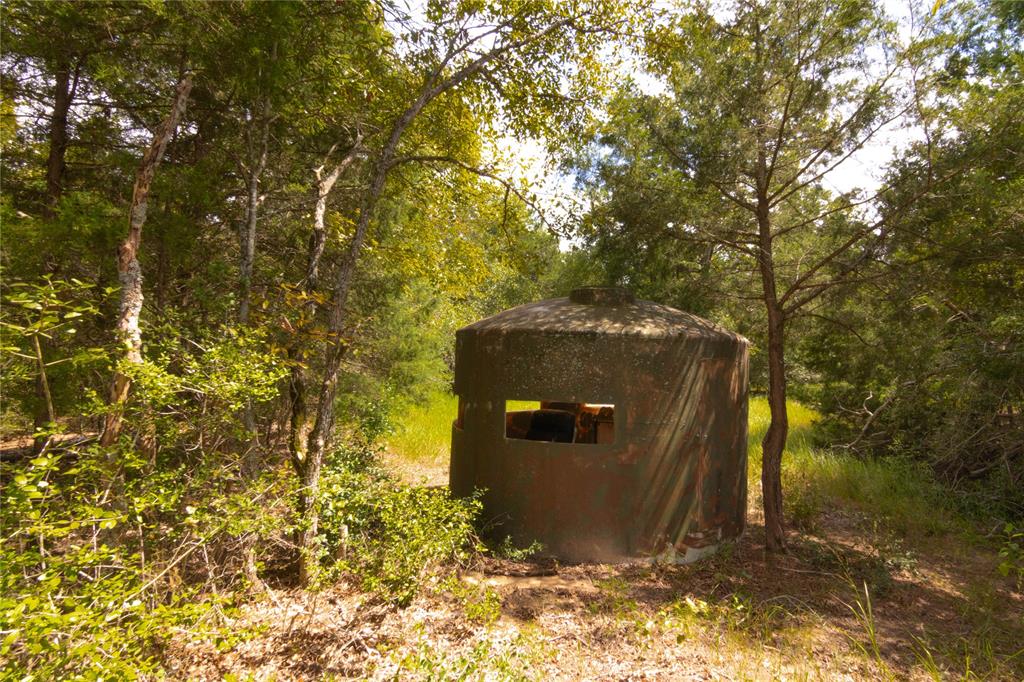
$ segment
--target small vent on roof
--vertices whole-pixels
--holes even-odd
[[[632,292],[624,288],[618,287],[608,287],[589,286],[573,289],[570,294],[570,300],[575,303],[593,305],[614,306],[633,303],[635,298]]]

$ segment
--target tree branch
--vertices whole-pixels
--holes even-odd
[[[513,182],[498,175],[492,170],[478,167],[450,156],[442,155],[413,155],[395,158],[391,164],[391,168],[402,164],[418,162],[428,164],[441,163],[456,166],[466,171],[499,183],[506,191],[506,197],[510,193],[516,197],[536,214],[542,225],[550,232],[556,236],[562,236],[546,217],[542,209],[528,196],[515,186]]]

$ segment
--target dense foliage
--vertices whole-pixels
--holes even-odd
[[[219,637],[236,597],[269,581],[310,583],[352,573],[388,601],[407,602],[417,589],[425,566],[471,549],[473,506],[398,484],[369,465],[338,454],[365,448],[385,434],[405,404],[448,385],[453,331],[473,319],[547,293],[561,261],[555,237],[540,227],[529,190],[495,166],[494,136],[505,129],[557,139],[580,125],[603,73],[585,64],[617,18],[613,4],[597,2],[563,10],[557,3],[432,3],[413,15],[389,3],[11,3],[2,5],[3,177],[3,437],[11,441],[3,461],[3,653],[5,673],[35,678],[130,677],[159,670],[161,647],[177,628]]]
[[[901,31],[865,3],[767,3],[738,6],[735,13],[702,3],[644,44],[651,74],[664,76],[665,88],[651,88],[649,79],[628,79],[611,98],[607,120],[596,126],[590,147],[573,162],[593,203],[579,230],[591,274],[606,282],[628,284],[643,295],[712,317],[751,338],[754,390],[773,392],[772,376],[782,376],[790,394],[819,405],[826,414],[826,445],[873,455],[907,456],[927,463],[975,512],[993,521],[1023,514],[1024,444],[1021,314],[1021,139],[1022,126],[1020,8],[1018,3],[941,3],[922,9]],[[845,175],[856,166],[845,160],[869,143],[879,129],[896,124],[915,132],[876,189],[851,186]],[[772,341],[786,360],[772,368]],[[885,59],[869,57],[863,46],[884,50]]]

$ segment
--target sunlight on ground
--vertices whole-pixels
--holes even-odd
[[[785,555],[765,556],[760,521],[760,441],[770,420],[765,399],[754,397],[750,403],[750,502],[747,533],[709,559],[683,566],[638,563],[563,565],[517,561],[494,549],[455,569],[440,569],[408,609],[365,608],[365,594],[340,583],[323,592],[281,591],[245,624],[272,633],[238,645],[232,658],[208,653],[219,664],[209,678],[221,678],[225,669],[250,672],[253,659],[265,662],[267,672],[254,678],[309,678],[308,662],[349,679],[587,680],[862,680],[1013,680],[1024,679],[1024,596],[996,573],[995,549],[974,535],[923,468],[895,459],[872,460],[813,444],[813,425],[820,415],[797,402],[789,405],[791,431],[782,469],[790,549]],[[441,394],[407,411],[403,427],[388,443],[387,464],[415,485],[444,485],[447,480],[449,437],[458,402],[453,396]],[[295,655],[301,642],[313,643],[314,655]]]
[[[790,429],[782,470],[791,553],[766,563],[760,548],[760,443],[771,419],[766,399],[754,396],[749,402],[749,531],[736,543],[711,560],[684,567],[561,567],[556,576],[528,579],[481,573],[478,582],[456,590],[455,615],[437,616],[439,623],[479,612],[487,604],[492,618],[465,643],[456,645],[428,629],[393,667],[414,676],[458,669],[513,677],[626,678],[641,668],[660,680],[671,678],[682,669],[730,679],[944,679],[976,675],[970,679],[1012,679],[1019,672],[1014,601],[994,583],[994,559],[925,468],[908,460],[862,458],[840,447],[827,448],[813,440],[817,411],[793,401],[788,406]],[[407,411],[403,426],[390,440],[388,460],[410,481],[446,482],[451,424],[457,410],[457,397],[439,394]],[[571,646],[551,648],[552,637]]]

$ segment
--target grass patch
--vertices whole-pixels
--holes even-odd
[[[387,442],[389,450],[403,459],[415,462],[433,462],[447,457],[449,453],[452,424],[457,415],[458,397],[444,392],[433,393],[426,401],[411,405],[396,419],[397,427]]]
[[[436,462],[449,456],[452,424],[457,415],[458,405],[458,397],[449,393],[439,392],[433,394],[425,401],[414,404],[408,408],[396,419],[397,427],[387,442],[389,450],[403,459],[413,462]],[[507,410],[536,409],[537,401],[508,401]]]
[[[787,516],[791,522],[805,530],[813,531],[821,514],[840,502],[872,519],[881,520],[893,531],[901,535],[937,535],[968,529],[949,500],[948,494],[925,465],[907,459],[887,458],[867,459],[845,452],[813,447],[812,440],[814,424],[820,416],[816,411],[791,400],[789,406],[790,432],[783,460],[782,472]],[[749,437],[749,477],[752,482],[760,479],[761,453],[760,443],[771,419],[765,398],[755,397],[750,402]]]

